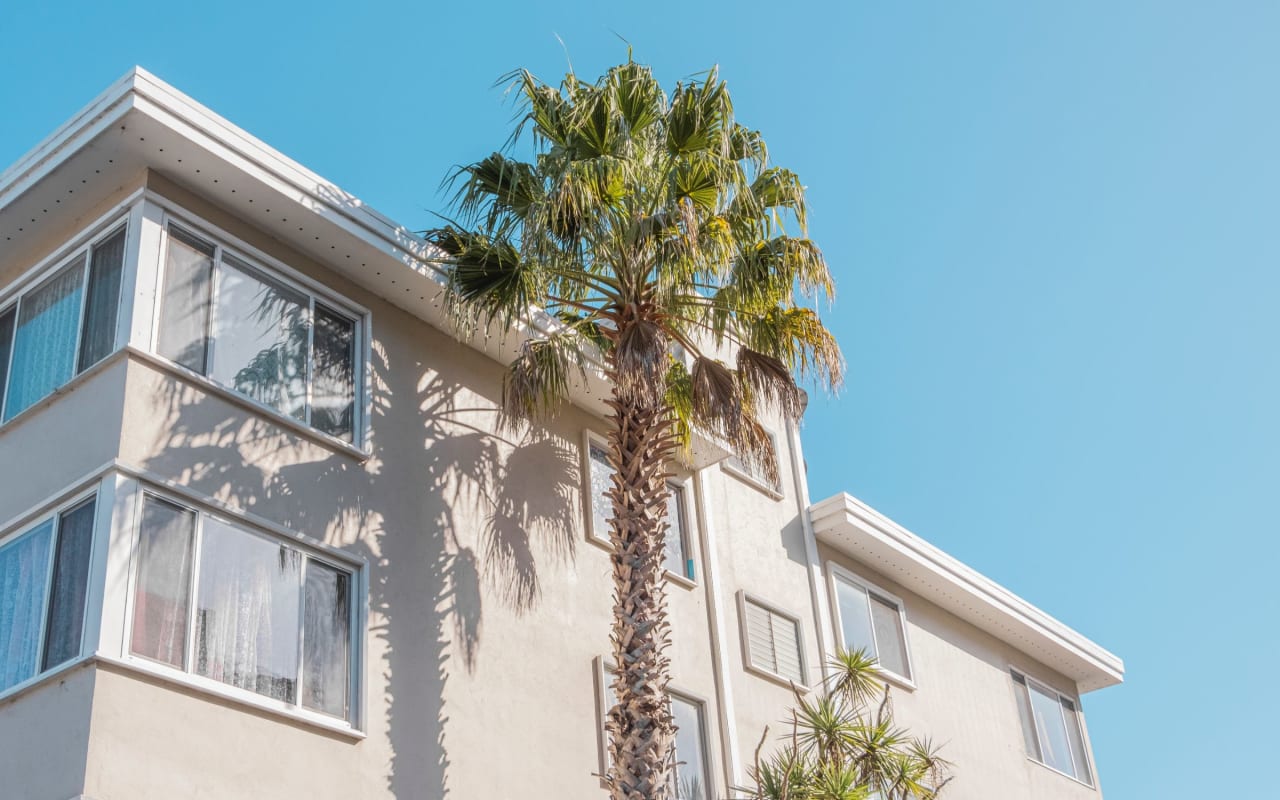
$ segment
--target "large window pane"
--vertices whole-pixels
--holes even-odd
[[[73,375],[78,329],[81,307],[84,260],[82,257],[23,297],[20,303],[18,322],[15,337],[9,389],[4,417],[7,421],[49,394]]]
[[[1035,730],[1035,722],[1032,712],[1025,679],[1020,675],[1014,673],[1013,677],[1016,700],[1024,735],[1024,742],[1028,755],[1037,760],[1042,760]]]
[[[303,706],[342,718],[347,717],[350,655],[349,632],[350,609],[349,600],[349,575],[345,572],[313,560],[307,563],[304,602]]]
[[[870,598],[870,606],[880,665],[885,669],[905,678],[910,677],[901,613],[896,603],[871,593]]]
[[[214,313],[213,353],[210,377],[262,403],[298,419],[304,419],[306,398],[308,301],[304,296],[268,281],[244,265],[225,257],[219,271]]]
[[[50,553],[54,524],[50,519],[35,530],[0,548],[0,691],[29,679],[36,673],[40,644],[41,626],[47,592]]]
[[[196,672],[207,677],[279,700],[295,703],[298,671],[302,557],[297,551],[206,517],[201,547],[196,629]]]
[[[876,656],[876,650],[870,622],[870,615],[867,592],[860,587],[837,577],[835,582],[838,608],[844,649],[851,651],[862,649],[870,655]]]
[[[42,669],[49,669],[80,655],[95,510],[94,500],[89,500],[60,515]]]
[[[176,505],[151,497],[146,497],[141,527],[139,559],[134,600],[131,647],[133,653],[180,668],[185,667],[185,657],[195,524],[195,513]]]
[[[1069,775],[1075,775],[1068,739],[1061,708],[1057,694],[1047,692],[1033,683],[1029,683],[1031,705],[1042,756],[1043,763]]]
[[[606,494],[612,486],[613,468],[609,461],[607,450],[602,446],[592,442],[588,446],[589,456],[589,477],[591,492],[592,534],[598,539],[609,540],[608,519],[611,515],[612,508],[610,500]]]
[[[81,339],[80,353],[77,372],[85,370],[114,351],[126,233],[123,229],[93,247]]]
[[[684,488],[673,483],[669,488],[670,492],[668,500],[667,515],[668,528],[664,548],[664,568],[674,574],[693,579],[693,569],[687,553],[686,512]]]
[[[311,423],[315,428],[348,441],[353,441],[355,398],[355,323],[318,304],[315,308],[313,381]]]
[[[206,373],[208,323],[212,285],[214,247],[175,228],[170,228],[169,232],[161,315],[157,347],[159,354],[202,374]]]
[[[7,384],[7,376],[13,341],[13,336],[17,313],[16,306],[0,314],[0,407],[2,407],[5,395],[5,388]]]
[[[702,721],[699,705],[672,695],[670,699],[671,714],[677,729],[674,749],[676,764],[673,776],[673,790],[672,795],[675,800],[709,800],[706,761],[703,745]]]

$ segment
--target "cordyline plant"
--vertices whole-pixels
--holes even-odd
[[[612,642],[617,702],[608,713],[609,791],[614,800],[656,800],[680,793],[672,786],[674,729],[667,701],[669,636],[663,570],[669,466],[694,431],[720,439],[750,465],[776,478],[776,457],[759,416],[769,412],[798,417],[806,400],[797,378],[834,388],[843,373],[840,349],[807,302],[832,295],[832,280],[820,250],[805,235],[805,190],[793,172],[770,165],[762,135],[736,122],[728,89],[715,71],[666,93],[646,66],[628,60],[589,84],[570,73],[555,87],[522,70],[508,76],[521,102],[521,119],[504,150],[456,171],[453,221],[425,234],[438,249],[449,286],[448,305],[461,335],[514,330],[537,308],[559,320],[553,331],[532,330],[505,376],[502,405],[511,419],[545,419],[567,397],[571,384],[596,363],[609,379],[610,538],[614,584]],[[514,146],[532,136],[531,161],[519,160]]]
[[[755,788],[744,800],[936,800],[949,780],[950,763],[941,758],[937,748],[927,739],[915,738],[894,722],[889,688],[878,679],[875,661],[863,651],[840,651],[832,658],[823,693],[809,698],[796,691],[796,703],[782,748],[763,761],[760,756],[768,731],[762,739],[750,774]]]

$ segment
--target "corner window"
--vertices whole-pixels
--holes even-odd
[[[1027,752],[1031,758],[1057,771],[1091,786],[1092,780],[1079,711],[1074,700],[1016,671],[1011,671]]]
[[[310,552],[152,494],[144,494],[134,585],[130,653],[211,680],[268,698],[287,708],[299,708],[350,721],[351,715],[353,599],[353,572]]]
[[[340,310],[313,294],[228,252],[219,244],[169,224],[156,353],[284,415],[344,441],[354,442],[357,416],[357,315]]]
[[[901,601],[889,594],[832,565],[831,569],[832,589],[835,602],[839,640],[842,647],[849,651],[861,649],[876,658],[882,671],[909,683],[913,680],[905,632],[905,617]]]
[[[120,226],[77,251],[50,275],[5,307],[0,307],[0,399],[3,409],[0,421],[9,421],[115,350],[117,322],[126,233]]]
[[[8,690],[81,655],[95,512],[95,497],[79,500],[4,541],[0,546],[0,691]]]
[[[615,472],[608,455],[608,446],[602,438],[587,432],[584,440],[586,487],[589,492],[589,506],[587,510],[588,536],[599,544],[610,546],[608,520],[613,509],[607,493],[612,487],[612,477]],[[685,580],[695,580],[695,572],[691,549],[689,502],[686,485],[672,481],[668,483],[669,493],[666,520],[668,524],[664,550],[664,570]]]
[[[784,679],[798,686],[806,685],[803,665],[800,627],[798,619],[766,605],[740,592],[742,618],[749,666]]]
[[[677,731],[674,744],[674,766],[669,794],[672,800],[712,800],[710,778],[710,764],[707,747],[705,703],[669,690],[668,695],[669,708]],[[599,710],[601,743],[601,773],[606,772],[611,761],[607,746],[608,739],[605,723],[609,711],[617,702],[612,686],[613,674],[612,669],[604,665],[603,659],[596,658],[600,684],[600,696],[604,703]]]

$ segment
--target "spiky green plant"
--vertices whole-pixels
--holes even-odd
[[[864,651],[838,651],[828,664],[828,676],[820,692],[808,697],[796,691],[796,704],[790,720],[790,728],[777,751],[762,759],[759,752],[766,743],[768,732],[763,736],[750,774],[755,787],[746,800],[935,800],[949,780],[950,765],[928,739],[915,738],[894,722],[889,688],[880,680],[875,660]]]
[[[608,714],[610,792],[615,800],[656,800],[668,794],[673,728],[666,702],[668,628],[662,572],[668,466],[695,429],[727,442],[747,464],[776,479],[778,466],[760,415],[771,409],[795,418],[806,398],[797,378],[834,388],[841,380],[842,362],[837,344],[808,302],[833,294],[832,280],[821,252],[805,235],[805,190],[794,172],[770,164],[763,136],[736,121],[728,89],[715,70],[665,92],[648,67],[628,60],[590,84],[570,73],[555,87],[522,70],[510,76],[524,112],[506,150],[456,170],[455,220],[427,232],[449,280],[448,307],[462,335],[520,327],[531,309],[544,309],[560,321],[553,331],[532,330],[504,381],[503,406],[516,419],[540,418],[556,409],[587,365],[600,358],[610,383],[609,455],[614,471],[609,497],[614,595],[613,648],[617,702]],[[532,157],[522,161],[513,150],[531,139]]]

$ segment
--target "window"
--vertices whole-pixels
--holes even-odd
[[[668,696],[673,722],[677,729],[674,747],[675,767],[672,774],[670,797],[674,800],[711,800],[709,761],[707,754],[705,704],[676,692],[669,691]],[[602,687],[600,696],[605,703],[600,711],[602,753],[601,771],[605,772],[611,761],[607,745],[608,740],[604,722],[610,709],[617,703],[612,684],[612,670],[603,666],[603,659],[597,659]]]
[[[7,422],[115,350],[117,322],[126,233],[121,226],[76,252],[46,279],[24,293],[6,307],[0,307],[0,400],[4,401],[0,421]]]
[[[156,353],[282,414],[344,441],[354,442],[357,416],[357,315],[335,309],[325,301],[254,266],[218,245],[170,224]]]
[[[301,549],[148,493],[143,502],[133,600],[130,652],[137,656],[272,699],[287,708],[300,708],[350,720],[352,663],[353,573]]]
[[[95,511],[95,497],[77,501],[0,544],[0,691],[5,691],[38,675],[76,658],[81,654]]]
[[[1032,759],[1091,786],[1092,780],[1079,712],[1074,700],[1016,671],[1012,671],[1016,701],[1022,725],[1027,753]]]
[[[745,479],[749,482],[768,491],[779,495],[783,492],[780,479],[782,470],[779,463],[779,480],[775,481],[771,480],[760,465],[746,463],[738,454],[732,454],[722,463],[729,472]],[[777,436],[772,432],[767,432],[775,459],[778,458]]]
[[[901,601],[831,564],[831,574],[837,617],[838,630],[841,646],[847,650],[862,649],[877,659],[881,670],[909,683],[913,679],[906,639],[904,614]]]
[[[786,680],[799,686],[806,685],[803,663],[799,620],[749,597],[743,593],[739,593],[748,660],[750,666]]]
[[[588,433],[585,438],[586,465],[590,504],[588,516],[589,536],[601,544],[609,545],[609,529],[608,522],[612,509],[607,493],[612,486],[613,467],[609,459],[607,446],[602,439]],[[696,575],[690,549],[688,492],[684,485],[673,481],[667,484],[670,491],[666,518],[668,526],[664,549],[664,569],[672,574],[692,581]]]

